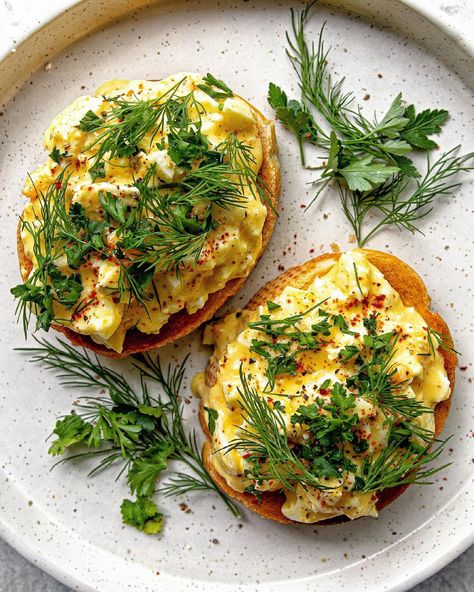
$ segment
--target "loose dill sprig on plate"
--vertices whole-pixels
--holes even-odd
[[[228,496],[222,492],[214,482],[206,469],[202,458],[200,446],[197,441],[197,435],[194,429],[190,431],[186,429],[183,417],[183,404],[180,395],[187,357],[178,368],[172,371],[170,365],[165,373],[157,355],[154,359],[150,354],[138,354],[133,357],[137,360],[136,368],[140,371],[142,378],[156,382],[160,385],[168,399],[170,405],[168,435],[175,442],[176,458],[186,464],[194,475],[188,475],[178,471],[159,491],[163,491],[166,496],[179,495],[196,490],[207,490],[212,491],[219,496],[235,517],[240,516],[240,511]]]
[[[441,109],[426,109],[418,113],[413,105],[405,105],[400,94],[395,97],[386,113],[371,120],[364,115],[360,106],[355,104],[354,93],[343,89],[344,79],[334,81],[328,69],[328,57],[331,49],[325,49],[324,38],[325,25],[322,26],[316,44],[308,42],[305,29],[313,2],[301,11],[291,10],[292,22],[291,32],[287,32],[287,55],[297,75],[301,93],[301,101],[289,100],[285,92],[275,84],[270,83],[268,99],[282,123],[293,132],[298,141],[304,166],[303,144],[307,142],[325,149],[324,164],[311,168],[321,170],[320,177],[312,183],[317,190],[313,202],[330,183],[336,184],[340,196],[342,208],[355,233],[359,246],[363,246],[380,229],[389,226],[420,232],[419,221],[430,213],[438,198],[450,195],[462,184],[451,179],[459,174],[473,170],[474,153],[459,154],[459,146],[445,152],[435,160],[428,158],[426,172],[421,174],[410,157],[413,152],[428,151],[438,147],[430,135],[439,133],[448,118],[448,111]],[[376,213],[376,222],[366,231],[368,217]],[[329,130],[318,123],[312,109],[322,118]]]
[[[37,347],[18,349],[31,356],[31,360],[57,372],[60,383],[70,389],[92,389],[97,393],[77,397],[74,412],[58,420],[53,432],[56,437],[48,451],[54,456],[67,454],[71,449],[78,451],[66,456],[56,464],[85,459],[97,459],[97,464],[89,474],[93,475],[110,467],[122,464],[116,479],[125,474],[134,500],[124,500],[121,507],[123,521],[149,534],[154,534],[162,530],[163,518],[152,498],[157,491],[169,496],[196,491],[211,491],[218,495],[236,517],[240,512],[230,499],[218,489],[203,464],[195,430],[188,431],[183,416],[182,387],[185,371],[186,359],[178,366],[164,370],[158,357],[153,359],[149,354],[135,356],[135,365],[139,379],[139,387],[134,386],[122,373],[103,365],[97,356],[89,354],[86,350],[77,350],[60,339],[57,345],[36,338]],[[157,482],[172,460],[182,461],[191,472],[172,471],[172,477],[161,487],[157,487]],[[158,393],[152,383],[159,383]]]
[[[411,180],[402,174],[398,174],[391,180],[372,191],[363,192],[351,191],[348,187],[338,183],[338,189],[343,210],[353,229],[358,241],[359,246],[364,246],[382,227],[392,225],[400,229],[406,229],[413,233],[421,232],[417,225],[418,221],[430,213],[436,205],[436,201],[451,194],[463,184],[458,181],[448,181],[453,177],[457,176],[460,172],[468,172],[474,168],[470,163],[474,157],[474,152],[458,156],[459,145],[444,153],[433,162],[428,154],[427,161],[427,169],[422,179]],[[364,224],[368,216],[372,211],[378,215],[376,221],[368,232],[364,232]]]

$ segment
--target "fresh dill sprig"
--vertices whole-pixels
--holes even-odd
[[[143,379],[147,379],[158,383],[168,398],[171,410],[169,415],[170,419],[169,434],[173,438],[178,459],[185,463],[195,475],[188,476],[187,487],[183,485],[186,475],[178,472],[173,482],[166,486],[166,495],[178,495],[193,490],[209,490],[218,495],[235,517],[240,516],[240,511],[226,494],[222,492],[214,482],[206,469],[201,455],[196,433],[194,429],[189,433],[185,428],[185,423],[183,417],[183,406],[180,395],[187,357],[179,368],[172,371],[170,366],[165,373],[161,365],[159,357],[153,358],[148,354],[138,354],[133,357],[138,361],[137,367]],[[193,487],[188,486],[192,481]]]
[[[249,461],[253,463],[254,467],[253,471],[249,472],[248,477],[260,482],[272,480],[281,482],[285,489],[294,490],[296,484],[300,483],[319,489],[327,489],[308,469],[306,465],[295,453],[289,444],[286,433],[286,424],[281,411],[277,408],[271,408],[265,399],[253,388],[249,384],[246,376],[240,367],[239,403],[241,407],[247,427],[241,427],[239,436],[230,441],[221,451],[227,453],[232,450],[238,450],[246,454]]]
[[[360,475],[356,479],[356,490],[363,492],[374,492],[407,484],[429,485],[433,483],[426,480],[448,467],[450,463],[437,467],[428,468],[427,466],[437,460],[442,453],[449,439],[440,441],[435,448],[431,450],[431,441],[425,446],[402,446],[399,438],[389,438],[389,444],[374,458],[367,458],[361,468]]]
[[[288,99],[286,93],[275,84],[270,83],[268,99],[282,123],[294,133],[298,141],[303,165],[304,161],[303,143],[307,142],[317,145],[326,152],[324,165],[310,168],[321,170],[320,176],[312,183],[317,190],[312,202],[333,182],[339,191],[342,208],[355,233],[359,246],[363,245],[381,229],[388,226],[420,232],[418,222],[429,214],[439,197],[451,195],[462,183],[451,179],[461,173],[474,169],[474,152],[458,155],[460,146],[444,152],[434,163],[428,158],[426,173],[420,173],[409,155],[416,151],[430,151],[438,146],[430,136],[439,133],[448,118],[448,111],[440,109],[426,109],[418,113],[413,105],[405,105],[400,94],[395,97],[385,115],[369,120],[363,115],[361,107],[355,104],[354,94],[343,90],[344,79],[334,81],[328,69],[328,58],[330,51],[324,44],[325,25],[322,26],[316,44],[308,42],[305,29],[313,2],[301,11],[291,10],[291,30],[287,34],[287,55],[297,76],[301,93],[301,102]],[[322,118],[330,129],[326,131],[313,114],[312,109]],[[372,214],[376,215],[374,224],[366,231],[367,220]]]
[[[176,270],[188,262],[197,262],[209,233],[217,225],[213,217],[213,205],[226,209],[233,207],[244,207],[246,198],[240,191],[240,184],[233,179],[240,176],[240,171],[218,162],[210,162],[189,173],[180,181],[154,186],[149,183],[154,174],[154,168],[150,169],[145,177],[134,184],[140,192],[139,211],[134,212],[134,218],[128,220],[118,228],[117,234],[121,237],[116,246],[126,252],[131,251],[136,253],[132,261],[143,270],[165,271]],[[202,206],[199,216],[192,214],[195,206]]]
[[[338,189],[343,210],[355,233],[359,246],[364,246],[382,227],[393,225],[400,229],[404,228],[412,232],[422,232],[417,226],[417,222],[429,214],[435,205],[437,200],[450,195],[463,184],[458,181],[447,181],[462,172],[468,172],[474,168],[470,163],[474,157],[474,152],[458,156],[459,145],[444,153],[433,162],[427,156],[427,168],[423,178],[414,180],[402,174],[398,174],[391,180],[372,191],[363,192],[351,191],[348,187],[338,183]],[[365,233],[364,224],[369,214],[374,212],[379,216],[369,231]]]
[[[224,159],[233,170],[240,171],[236,178],[237,182],[240,186],[241,192],[243,192],[246,183],[254,199],[258,199],[275,213],[277,213],[270,198],[270,190],[266,183],[252,167],[256,163],[250,146],[239,140],[236,134],[232,132],[223,142],[217,146],[217,150],[221,152]]]
[[[78,125],[79,130],[95,134],[93,141],[87,146],[87,150],[97,147],[90,170],[93,181],[105,175],[105,161],[117,157],[129,157],[138,153],[138,146],[147,134],[151,132],[150,145],[151,146],[157,133],[163,130],[166,124],[171,120],[176,119],[176,112],[181,115],[184,111],[179,107],[191,99],[189,95],[175,98],[176,92],[187,78],[183,78],[171,87],[156,99],[144,100],[135,98],[131,100],[121,97],[105,98],[113,105],[103,118],[89,110]]]
[[[436,345],[441,349],[448,352],[452,352],[458,355],[462,355],[458,351],[454,349],[452,342],[449,336],[445,334],[435,330],[428,325],[426,328],[427,334],[427,339],[429,348],[429,352],[432,357],[435,357],[436,349]]]
[[[398,421],[409,422],[426,413],[433,414],[432,410],[413,398],[402,393],[404,383],[395,379],[397,368],[394,360],[397,350],[398,334],[393,332],[382,334],[377,333],[376,324],[367,319],[370,327],[370,333],[364,337],[364,345],[366,351],[362,357],[361,351],[358,361],[357,373],[347,379],[347,384],[352,388],[356,388],[359,396],[364,397],[380,408],[386,417],[396,417]],[[412,429],[417,425],[411,423],[405,427]]]
[[[206,202],[227,209],[234,207],[244,207],[246,200],[243,188],[248,176],[242,167],[237,166],[233,167],[226,163],[211,161],[209,162],[204,161],[199,168],[192,171],[181,180],[161,185],[160,190],[171,189],[178,192],[170,194],[170,204],[194,206]]]
[[[140,381],[137,389],[121,373],[103,365],[97,356],[78,350],[60,339],[57,345],[36,338],[37,347],[18,349],[30,355],[32,361],[57,372],[61,383],[71,389],[92,389],[98,392],[78,397],[74,412],[57,421],[54,433],[57,437],[51,444],[49,451],[51,455],[63,455],[71,448],[78,448],[78,452],[67,456],[59,462],[94,458],[99,461],[89,474],[95,474],[119,463],[123,464],[117,478],[126,473],[131,493],[136,496],[136,501],[124,500],[121,510],[123,521],[149,533],[159,532],[163,519],[151,497],[157,492],[156,483],[172,459],[183,462],[192,473],[188,475],[179,471],[163,488],[165,495],[176,495],[193,491],[212,491],[218,495],[236,517],[240,513],[233,503],[214,483],[203,463],[195,431],[188,432],[185,426],[181,393],[186,361],[172,369],[163,370],[159,358],[153,359],[149,354],[136,356],[135,366]],[[150,383],[158,383],[161,392],[156,394]]]
[[[64,237],[67,233],[62,213],[65,207],[68,177],[66,168],[58,176],[45,193],[37,192],[37,196],[39,211],[35,216],[33,220],[21,219],[20,224],[21,231],[29,235],[32,240],[32,247],[35,265],[26,282],[11,288],[11,294],[18,299],[16,312],[22,323],[25,337],[32,311],[36,314],[36,327],[47,331],[53,322],[60,322],[55,310],[55,303],[62,305],[67,309],[71,309],[80,299],[82,292],[82,284],[79,274],[64,275],[55,264],[61,255],[64,242]]]

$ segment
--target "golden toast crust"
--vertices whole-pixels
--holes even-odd
[[[369,261],[379,269],[394,289],[398,291],[404,304],[415,308],[431,328],[445,335],[448,342],[452,345],[452,339],[447,325],[439,315],[430,310],[430,299],[426,287],[421,279],[413,269],[395,256],[383,252],[364,249]],[[251,494],[234,491],[220,474],[216,472],[211,461],[212,450],[210,436],[202,406],[199,415],[202,428],[207,437],[203,447],[203,458],[207,469],[218,487],[227,494],[261,516],[284,524],[298,524],[282,514],[281,509],[286,497],[278,492],[263,492],[261,504]],[[316,277],[324,274],[340,257],[339,253],[322,255],[288,270],[261,288],[250,301],[246,308],[253,310],[273,299],[288,285],[305,290]],[[454,352],[440,349],[451,388],[451,395],[449,399],[441,402],[435,407],[435,435],[438,436],[442,430],[449,412],[455,381],[455,371],[458,359]],[[384,490],[378,494],[377,510],[381,510],[401,495],[409,485],[405,485]],[[215,385],[215,374],[212,368],[216,360],[211,356],[206,372],[206,381],[209,386]],[[350,520],[342,516],[322,521],[317,524],[333,524]]]
[[[102,345],[96,343],[89,337],[78,333],[66,327],[54,324],[53,328],[63,333],[75,345],[85,347],[105,356],[113,358],[122,358],[134,353],[141,352],[164,346],[188,334],[205,322],[209,320],[224,303],[239,290],[249,276],[244,277],[232,279],[220,290],[209,295],[204,307],[194,313],[190,314],[184,310],[170,316],[168,322],[163,326],[158,334],[145,334],[136,329],[131,329],[127,331],[122,352],[116,352]],[[262,232],[262,248],[255,265],[264,250],[274,229],[281,186],[280,169],[274,123],[268,119],[252,105],[247,103],[251,108],[257,123],[257,129],[261,140],[263,155],[262,165],[259,172],[259,177],[268,189],[268,197],[274,210],[266,205],[267,213]],[[23,272],[23,282],[27,278],[32,268],[32,262],[26,257],[20,231],[20,222],[17,229],[17,245],[20,268]]]

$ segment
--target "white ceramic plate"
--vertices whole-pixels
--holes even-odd
[[[117,507],[127,492],[125,482],[114,483],[112,474],[86,479],[87,467],[62,466],[52,472],[45,441],[57,415],[68,411],[76,393],[61,388],[53,375],[29,364],[12,348],[23,344],[21,328],[14,322],[14,305],[8,289],[18,281],[15,247],[15,226],[22,204],[20,189],[27,171],[44,160],[40,137],[54,115],[80,94],[90,92],[102,81],[111,78],[160,78],[179,70],[212,72],[268,114],[265,96],[269,80],[295,91],[294,80],[284,54],[284,33],[289,23],[289,3],[213,1],[157,2],[152,8],[125,13],[144,1],[92,0],[80,3],[46,23],[0,65],[0,84],[4,100],[9,97],[0,119],[2,147],[1,166],[2,191],[0,249],[4,277],[0,298],[3,315],[0,349],[3,388],[0,394],[0,534],[26,556],[73,588],[105,592],[163,590],[249,591],[405,590],[445,565],[473,541],[472,434],[473,399],[470,390],[473,350],[472,238],[474,233],[470,184],[437,206],[436,213],[421,224],[425,236],[390,231],[379,235],[369,246],[393,252],[415,267],[426,281],[436,309],[442,312],[453,331],[465,371],[458,372],[458,384],[445,433],[454,435],[447,456],[453,465],[429,488],[412,487],[376,519],[365,519],[337,526],[282,527],[247,513],[237,521],[213,497],[197,495],[187,500],[193,512],[181,513],[178,499],[159,500],[168,520],[162,536],[150,538],[122,525]],[[310,25],[315,33],[327,18],[327,40],[335,46],[330,69],[347,74],[347,88],[354,89],[359,100],[368,93],[367,109],[384,108],[398,91],[419,106],[448,108],[453,115],[442,137],[442,149],[462,142],[466,150],[474,148],[472,92],[472,55],[451,38],[433,13],[430,21],[412,8],[422,2],[375,1],[347,2],[345,11],[329,7],[317,7]],[[285,268],[330,249],[331,242],[348,249],[350,230],[342,216],[335,195],[328,195],[308,214],[300,207],[311,199],[307,182],[312,176],[300,169],[295,142],[279,127],[283,181],[282,210],[275,234],[261,262],[233,304],[242,304],[266,281]],[[173,362],[192,352],[187,379],[203,367],[207,355],[196,334],[163,352],[164,359]]]

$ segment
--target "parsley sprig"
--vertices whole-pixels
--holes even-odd
[[[271,314],[259,314],[259,320],[248,323],[248,327],[267,337],[267,339],[259,339],[253,338],[250,352],[258,354],[266,360],[267,364],[265,373],[268,381],[265,390],[270,392],[274,389],[277,376],[283,374],[295,375],[297,370],[297,362],[296,357],[304,351],[315,350],[319,347],[319,335],[330,335],[330,326],[324,314],[321,321],[312,325],[310,331],[304,331],[298,326],[305,316],[323,304],[324,300],[307,309],[304,313],[295,314],[284,318],[272,318]],[[280,305],[267,301],[269,312],[281,309]]]
[[[312,183],[317,189],[313,202],[331,182],[337,186],[343,211],[355,233],[359,246],[363,246],[381,228],[389,226],[420,232],[418,224],[432,209],[439,198],[453,193],[462,184],[454,179],[459,173],[472,171],[474,153],[459,154],[460,146],[445,151],[434,161],[428,154],[426,172],[420,172],[410,157],[413,152],[428,151],[437,148],[437,144],[430,136],[439,133],[448,118],[448,111],[441,109],[427,109],[417,112],[414,105],[405,105],[400,94],[395,97],[386,113],[371,120],[364,115],[360,106],[355,104],[354,94],[343,89],[344,79],[334,81],[328,69],[329,50],[325,49],[323,24],[316,44],[307,41],[305,28],[313,2],[300,12],[292,10],[292,29],[287,34],[288,48],[286,52],[297,76],[301,92],[301,101],[289,100],[285,92],[275,84],[270,83],[268,99],[282,123],[297,137],[303,166],[305,164],[303,146],[305,142],[317,145],[325,151],[323,164],[315,168],[320,170],[320,176]],[[376,222],[366,231],[367,221],[372,214],[376,214]],[[312,113],[317,113],[324,122],[324,127]]]
[[[31,356],[31,360],[57,372],[61,383],[72,390],[93,390],[97,393],[77,397],[74,412],[58,420],[53,432],[56,437],[48,451],[53,456],[68,454],[60,463],[93,458],[98,462],[89,475],[94,475],[112,466],[121,465],[117,479],[125,473],[133,500],[125,499],[120,507],[123,521],[149,534],[155,534],[161,530],[163,518],[152,498],[157,491],[167,496],[179,495],[193,491],[211,491],[218,495],[236,517],[240,512],[233,503],[214,483],[203,463],[195,430],[187,430],[183,416],[182,388],[186,359],[178,366],[164,370],[159,359],[146,354],[136,355],[134,365],[140,381],[138,388],[121,373],[102,364],[97,356],[78,350],[61,340],[55,345],[46,340],[36,339],[37,347],[18,349]],[[156,488],[163,472],[170,469],[168,462],[176,460],[184,464],[190,472],[173,471],[172,476],[163,486]],[[156,393],[155,384],[160,388]]]

